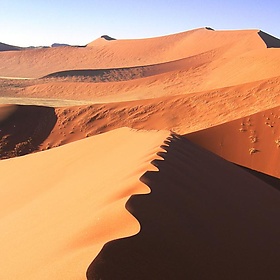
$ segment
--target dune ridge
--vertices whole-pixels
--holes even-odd
[[[208,27],[154,38],[121,40],[104,35],[85,46],[62,46],[58,48],[34,48],[0,52],[0,172],[1,176],[0,199],[0,238],[1,260],[0,279],[62,279],[129,279],[214,279],[276,279],[279,274],[280,228],[278,221],[280,212],[279,154],[280,150],[280,62],[279,39],[259,30],[216,31]]]
[[[85,279],[85,272],[92,259],[107,241],[122,237],[136,234],[140,227],[138,221],[130,215],[124,206],[129,197],[136,193],[149,193],[149,188],[138,180],[146,170],[157,170],[150,163],[153,159],[160,158],[156,154],[161,150],[160,146],[169,133],[165,131],[134,131],[127,128],[123,128],[111,132],[72,143],[66,146],[39,153],[0,162],[1,181],[0,226],[1,267],[0,278],[9,280],[16,279]]]
[[[152,162],[160,170],[156,172],[146,172],[141,179],[152,189],[150,194],[132,196],[126,204],[127,209],[138,219],[141,225],[141,230],[137,235],[107,243],[90,266],[87,272],[87,279],[200,279],[274,279],[280,272],[278,263],[279,249],[279,237],[280,229],[278,219],[280,212],[279,204],[280,200],[280,193],[255,177],[240,168],[197,146],[180,136],[171,135],[162,147],[166,152],[159,154],[164,160]],[[204,169],[199,168],[203,161]]]

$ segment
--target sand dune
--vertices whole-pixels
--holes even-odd
[[[157,170],[150,163],[156,156],[164,139],[168,136],[168,132],[138,132],[123,128],[112,132],[81,141],[49,151],[14,159],[0,161],[1,183],[0,224],[0,235],[1,261],[0,278],[9,280],[16,279],[85,279],[85,273],[88,266],[94,257],[100,250],[106,241],[135,234],[139,231],[139,222],[127,212],[124,206],[130,195],[138,193],[149,193],[149,188],[139,181],[139,177],[147,170]]]
[[[17,97],[40,98],[66,99],[81,100],[88,100],[94,103],[106,103],[148,99],[168,96],[173,97],[179,95],[185,95],[192,94],[199,95],[221,94],[231,92],[233,96],[238,97],[244,96],[244,92],[256,94],[267,91],[267,95],[277,95],[279,87],[279,76],[267,79],[263,79],[247,83],[241,83],[234,86],[228,86],[217,88],[205,80],[205,84],[201,78],[200,83],[199,82],[200,73],[197,77],[188,76],[187,72],[173,72],[162,76],[152,77],[130,81],[113,83],[67,82],[56,82],[44,83],[27,87],[17,93]],[[221,84],[226,85],[226,83],[219,83]]]
[[[0,279],[152,279],[242,279],[279,279],[279,253],[280,175],[279,171],[280,133],[279,127],[280,113],[280,40],[259,30],[216,31],[210,28],[200,29],[154,38],[126,40],[117,40],[105,35],[83,47],[65,46],[54,48],[23,49],[15,51],[0,51],[0,172],[1,176],[0,199],[0,237],[1,260]]]
[[[228,160],[238,164],[280,178],[280,172],[279,168],[280,156],[280,107],[278,107],[247,116],[240,119],[207,129],[189,134],[185,135],[188,139],[219,155]]]
[[[12,51],[19,50],[22,48],[15,46],[13,46],[8,44],[2,43],[0,41],[0,52],[7,51]]]
[[[129,199],[126,205],[127,209],[138,219],[141,225],[141,232],[135,236],[114,241],[108,242],[88,269],[87,273],[88,279],[219,279],[276,279],[280,272],[278,256],[280,247],[279,242],[280,227],[278,221],[280,213],[280,193],[276,190],[245,171],[180,137],[173,136],[164,146],[166,153],[160,153],[164,160],[152,162],[160,172],[146,172],[141,178],[151,189],[151,195],[136,195]]]
[[[126,81],[148,77],[162,74],[167,73],[174,71],[183,70],[185,71],[191,68],[200,66],[211,60],[210,59],[208,53],[203,54],[205,55],[201,55],[200,60],[195,57],[190,57],[177,60],[169,62],[150,65],[138,66],[122,68],[92,69],[83,69],[63,71],[53,73],[49,74],[43,78],[69,77],[82,78],[86,81],[91,82],[107,82]]]
[[[136,40],[115,40],[109,41],[102,38],[96,43],[91,43],[86,47],[68,47],[24,50],[16,53],[4,52],[0,54],[0,76],[22,77],[41,77],[57,71],[84,69],[95,69],[118,68],[150,65],[167,62],[198,55],[211,51],[214,53],[218,52],[219,56],[234,56],[241,53],[245,53],[254,50],[266,50],[266,44],[259,35],[257,30],[235,31],[216,31],[203,28],[173,35],[155,38]],[[102,39],[105,44],[99,44]]]
[[[139,66],[131,68],[126,68],[95,70],[73,70],[55,73],[51,77],[62,76],[58,79],[45,79],[31,83],[29,82],[20,92],[17,87],[19,96],[34,97],[44,97],[65,99],[86,99],[96,102],[96,100],[106,102],[106,100],[115,101],[134,100],[151,98],[155,97],[194,93],[203,91],[219,89],[226,87],[256,82],[257,83],[266,80],[275,79],[280,76],[279,66],[280,62],[279,49],[265,49],[265,51],[252,51],[244,55],[233,56],[229,58],[215,58],[214,60],[208,52],[198,57],[191,57],[172,62],[147,66]]]
[[[224,123],[280,105],[279,90],[279,77],[273,79],[210,91],[186,95],[171,96],[144,100],[137,100],[126,102],[111,103],[52,108],[36,107],[20,107],[27,115],[26,120],[16,115],[6,124],[0,124],[2,149],[1,157],[21,155],[34,151],[39,151],[66,144],[81,139],[125,126],[137,129],[171,130],[181,134],[189,133]],[[52,125],[39,136],[33,137],[33,127],[44,127],[44,121],[40,126],[40,121],[35,114],[39,114],[40,110],[42,117],[48,110],[57,121],[52,121]],[[60,104],[57,100],[50,101],[49,105]],[[40,103],[46,103],[43,99]],[[17,135],[22,135],[20,139]],[[21,149],[16,148],[18,145]]]
[[[259,31],[258,33],[259,35],[265,43],[268,48],[280,48],[280,40],[277,38],[273,36],[262,31]]]

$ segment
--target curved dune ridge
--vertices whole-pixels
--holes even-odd
[[[141,178],[151,189],[151,195],[134,195],[127,203],[127,208],[139,221],[141,225],[141,232],[135,236],[107,243],[88,269],[87,274],[88,279],[214,279],[273,279],[280,273],[279,260],[279,241],[280,227],[278,222],[280,211],[280,192],[238,167],[195,145],[184,138],[172,135],[164,145],[165,153],[159,153],[164,160],[152,162],[160,170],[156,172],[146,172]]]
[[[70,144],[66,146],[48,151],[10,160],[0,161],[1,182],[0,231],[1,264],[0,279],[85,279],[85,273],[89,264],[105,243],[110,240],[136,234],[139,230],[139,223],[127,211],[124,206],[127,200],[132,194],[149,192],[149,188],[138,180],[146,170],[157,170],[149,162],[159,157],[155,154],[161,150],[160,146],[169,133],[164,131],[158,132],[133,131],[125,127],[102,135]]]
[[[201,28],[156,38],[120,40],[104,35],[83,47],[63,46],[56,48],[40,48],[0,51],[0,229],[1,258],[0,279],[95,279],[139,280],[146,279],[208,279],[276,279],[279,274],[279,253],[280,175],[279,171],[280,151],[280,40],[260,30],[216,31],[210,28]]]

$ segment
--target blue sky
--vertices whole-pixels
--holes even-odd
[[[125,0],[104,0],[94,1],[84,0],[77,1],[55,0],[36,1],[32,0],[15,0],[11,1],[0,0],[0,42],[21,46],[40,45],[49,45],[55,42],[84,45],[104,34],[120,39],[129,38],[142,38],[158,36],[179,32],[201,27],[209,26],[217,30],[232,29],[260,29],[275,36],[280,38],[280,2],[276,0],[247,0],[240,1],[204,0],[181,1],[175,0],[143,0],[139,1]]]

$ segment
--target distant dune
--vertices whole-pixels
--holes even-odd
[[[1,258],[0,279],[57,279],[121,280],[142,279],[159,280],[166,279],[219,280],[278,279],[280,274],[279,262],[280,170],[280,40],[260,30],[217,31],[207,27],[155,38],[120,40],[104,35],[82,47],[57,44],[47,48],[27,48],[14,50],[12,46],[0,44],[0,50],[5,48],[11,51],[0,51],[0,163],[1,184],[0,209],[0,242]]]
[[[129,67],[149,65],[167,62],[193,56],[198,56],[207,52],[212,56],[214,55],[218,57],[224,56],[232,58],[238,54],[254,50],[262,50],[266,49],[266,45],[259,35],[257,30],[239,31],[215,31],[204,28],[194,30],[172,35],[155,38],[132,40],[108,40],[99,38],[105,43],[101,44],[94,41],[88,44],[86,48],[70,48],[66,49],[56,48],[25,50],[13,56],[3,52],[0,56],[0,62],[2,66],[0,70],[0,76],[6,76],[17,77],[22,75],[25,77],[39,77],[44,76],[50,73],[72,69],[96,69]],[[38,61],[34,65],[33,61]],[[18,62],[20,58],[21,63]]]
[[[6,44],[0,42],[0,51],[9,51],[20,50],[21,48],[19,47]]]
[[[71,46],[69,44],[59,43],[54,43],[50,46],[53,47],[64,47]]]
[[[262,31],[259,31],[258,33],[259,35],[265,43],[268,48],[280,48],[280,40],[277,38],[266,33]]]

